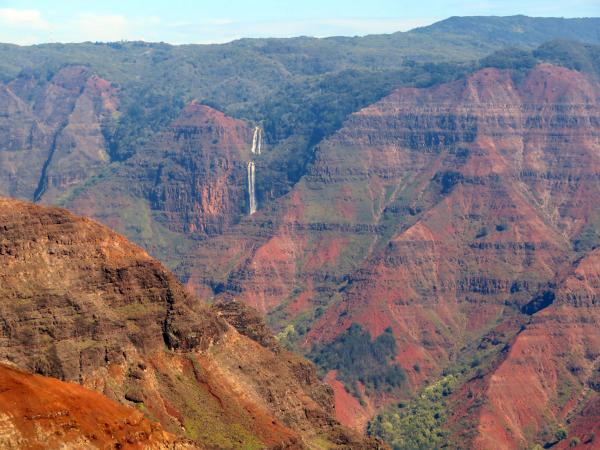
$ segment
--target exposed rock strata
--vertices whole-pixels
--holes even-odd
[[[599,243],[593,232],[600,224],[595,199],[600,198],[600,88],[597,82],[575,71],[542,64],[517,83],[508,70],[484,69],[465,79],[428,89],[403,89],[353,115],[339,132],[319,146],[312,169],[286,198],[230,230],[225,237],[202,242],[195,261],[186,272],[189,287],[199,290],[204,286],[228,290],[247,303],[272,316],[274,321],[307,323],[310,329],[303,339],[306,346],[332,339],[356,321],[376,336],[391,325],[399,346],[397,360],[407,372],[413,390],[462,357],[462,353],[500,323],[519,323],[526,308],[533,324],[512,343],[518,349],[529,338],[553,343],[554,321],[565,323],[553,349],[536,347],[546,357],[556,351],[548,367],[557,384],[544,385],[539,398],[526,406],[533,419],[523,419],[525,413],[494,412],[494,426],[511,429],[512,445],[543,437],[547,427],[570,412],[584,385],[582,374],[591,371],[591,363],[577,362],[583,371],[569,375],[566,355],[560,350],[567,341],[580,350],[576,360],[595,345],[597,320],[594,310],[593,276],[577,294],[555,290],[570,272],[574,261]],[[514,398],[500,399],[514,390],[489,385],[486,403],[520,406]],[[497,370],[509,373],[536,371],[534,362],[522,361],[512,367],[513,350]],[[557,299],[535,308],[532,301],[550,291]],[[574,387],[565,400],[564,385]],[[589,319],[589,329],[579,322]]]
[[[247,320],[251,313],[226,306],[227,314],[221,314],[186,292],[182,285],[158,262],[120,236],[88,219],[79,218],[63,210],[40,207],[12,200],[0,199],[0,358],[28,370],[78,383],[123,403],[135,404],[161,423],[167,431],[188,437],[209,448],[231,448],[248,445],[292,448],[311,447],[323,439],[338,448],[377,448],[377,442],[364,442],[338,424],[333,417],[331,391],[318,381],[314,367],[301,358],[270,345],[267,337],[256,339],[256,330],[266,329],[255,319]],[[240,328],[241,334],[226,319]]]
[[[0,195],[8,195],[37,201],[52,202],[69,189],[87,180],[95,171],[109,162],[108,146],[104,136],[104,130],[117,113],[118,101],[117,90],[106,80],[102,79],[85,67],[69,66],[60,70],[47,81],[40,78],[22,76],[0,87]]]

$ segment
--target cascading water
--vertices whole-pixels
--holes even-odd
[[[249,214],[251,215],[255,213],[257,209],[256,193],[255,188],[255,164],[253,161],[249,161],[247,167],[248,185],[249,207]],[[262,147],[262,129],[257,125],[254,130],[252,142],[251,153],[260,155]]]
[[[257,140],[258,140],[257,147],[257,154],[259,155],[261,154],[262,142],[262,128],[257,127],[258,131],[258,135]]]
[[[255,164],[253,161],[249,161],[247,166],[248,182],[249,207],[249,214],[251,215],[255,213],[257,209],[257,205],[255,189]]]
[[[253,138],[252,142],[251,153],[260,155],[261,154],[262,142],[262,130],[258,125],[254,130]]]

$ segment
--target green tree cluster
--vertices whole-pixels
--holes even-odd
[[[369,435],[379,437],[391,445],[394,450],[425,450],[436,449],[444,442],[447,435],[446,431],[442,428],[445,421],[447,408],[446,399],[452,392],[456,379],[453,375],[449,375],[427,387],[413,400],[408,404],[400,404],[392,407],[378,416],[369,424],[368,431]]]
[[[406,377],[404,372],[400,366],[394,362],[397,347],[391,328],[387,329],[373,341],[369,332],[362,329],[359,324],[354,323],[343,333],[330,343],[315,348],[308,356],[324,371],[336,370],[337,378],[342,381],[353,395],[360,397],[358,383],[362,383],[367,391],[376,391],[389,390],[401,387]]]

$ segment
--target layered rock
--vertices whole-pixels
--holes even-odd
[[[108,146],[103,132],[118,111],[117,90],[107,81],[99,77],[86,67],[69,66],[60,70],[48,80],[24,75],[0,87],[0,127],[2,131],[0,141],[0,194],[38,201],[53,202],[68,189],[85,181],[97,170],[109,162]]]
[[[211,234],[219,233],[238,219],[240,215],[249,210],[246,186],[246,163],[250,156],[252,136],[253,132],[247,123],[227,116],[220,112],[204,105],[193,103],[185,108],[169,129],[160,135],[150,152],[154,153],[154,162],[158,162],[158,167],[152,179],[154,185],[148,194],[152,209],[161,213],[161,219],[173,231],[192,233],[199,231]],[[139,158],[131,162],[134,167],[139,162]],[[142,156],[145,162],[148,157],[147,153]]]
[[[514,335],[523,319],[522,311],[535,315],[546,292],[553,292],[579,254],[596,245],[592,231],[599,226],[594,199],[600,195],[600,86],[580,73],[542,63],[517,83],[509,70],[484,69],[467,78],[428,89],[400,89],[387,98],[351,116],[343,129],[319,145],[311,170],[285,198],[232,228],[225,237],[208,240],[200,244],[194,264],[186,273],[189,287],[200,290],[205,286],[227,290],[266,313],[275,325],[292,323],[305,348],[331,340],[356,321],[375,336],[391,325],[398,343],[397,361],[406,371],[413,390],[459,359],[499,323],[507,323],[506,337]],[[525,433],[528,440],[544,433],[544,425],[554,421],[540,407],[531,412],[538,424]],[[555,366],[562,383],[571,380],[560,367],[564,360]],[[591,314],[589,333],[594,340],[595,315]],[[577,301],[588,304],[591,300],[581,293]],[[516,423],[515,435],[528,425]]]
[[[535,314],[531,323],[517,336],[504,360],[488,377],[485,390],[481,393],[483,402],[478,415],[478,432],[473,442],[475,448],[520,448],[535,440],[543,444],[555,442],[555,431],[562,428],[571,430],[568,443],[575,438],[580,442],[594,446],[593,429],[598,427],[597,404],[599,400],[600,338],[597,327],[600,320],[599,298],[600,292],[600,251],[596,250],[582,259],[560,284],[551,304]]]
[[[196,240],[223,233],[250,213],[248,190],[248,163],[260,156],[251,154],[254,130],[247,122],[229,117],[214,109],[196,102],[190,102],[166,130],[160,133],[133,157],[116,166],[101,178],[94,179],[85,190],[72,193],[61,203],[74,211],[92,217],[123,233],[171,266],[187,263],[187,259],[193,255]],[[261,176],[259,167],[256,176]]]
[[[63,210],[43,208],[12,200],[0,199],[0,318],[0,358],[23,368],[83,385],[120,402],[134,404],[176,435],[184,435],[209,448],[225,448],[273,446],[299,448],[324,440],[340,448],[376,448],[378,443],[361,442],[356,436],[342,428],[332,417],[331,392],[317,380],[314,366],[248,331],[262,328],[255,320],[246,326],[248,313],[229,307],[213,309],[188,294],[180,283],[158,262],[120,236],[88,219],[81,219]],[[225,318],[242,330],[242,335]]]

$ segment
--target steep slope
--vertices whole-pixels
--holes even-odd
[[[598,332],[600,313],[598,306],[600,291],[600,251],[596,250],[579,261],[573,270],[561,283],[551,305],[535,314],[526,329],[518,335],[501,365],[489,375],[486,388],[483,394],[484,401],[479,414],[477,435],[474,441],[475,448],[489,448],[492,444],[497,448],[517,448],[537,439],[542,444],[551,443],[556,440],[555,432],[561,428],[571,429],[570,438],[593,445],[594,440],[592,430],[600,425],[598,418],[592,411],[597,411],[600,359],[600,336]]]
[[[230,117],[214,109],[196,102],[190,102],[173,122],[146,145],[143,151],[122,163],[112,165],[109,171],[91,180],[85,190],[73,192],[60,202],[69,209],[95,218],[123,233],[165,261],[174,265],[190,254],[189,249],[195,246],[194,239],[204,239],[208,235],[221,234],[250,212],[250,163],[256,163],[255,178],[261,179],[261,172],[259,148],[264,151],[264,144],[260,128]]]
[[[385,206],[382,188],[377,198],[383,218],[392,224],[397,213],[405,217],[410,207],[417,211],[412,220],[395,233],[351,281],[345,302],[325,316],[310,335],[310,339],[322,339],[332,332],[331,322],[345,310],[348,314],[340,325],[346,328],[353,320],[362,323],[376,335],[388,325],[399,326],[398,335],[429,341],[434,352],[447,348],[448,332],[455,338],[466,332],[480,332],[511,304],[522,305],[554,278],[558,270],[573,255],[569,238],[574,239],[595,212],[594,203],[585,200],[598,195],[598,88],[578,73],[543,65],[532,71],[521,85],[515,87],[508,72],[484,70],[463,81],[430,90],[401,90],[383,102],[358,114],[357,119],[395,120],[397,126],[375,126],[375,130],[393,128],[398,144],[386,148],[367,133],[363,138],[371,140],[370,151],[388,151],[388,159],[377,157],[376,161],[389,161],[392,156],[419,158],[387,164],[400,172],[400,177],[390,180],[399,189]],[[427,351],[409,363],[427,367],[445,356]],[[419,314],[421,307],[438,316],[434,321]],[[414,342],[411,338],[400,346],[409,350]],[[408,170],[408,183],[400,179]],[[348,148],[343,142],[335,148]],[[404,317],[413,317],[410,324]]]
[[[2,134],[0,145],[0,194],[34,200],[54,201],[65,190],[84,181],[109,160],[108,146],[103,133],[103,129],[116,112],[118,104],[116,90],[110,83],[91,72],[89,68],[77,66],[62,68],[47,81],[40,77],[22,75],[7,84],[0,85],[0,127]]]
[[[23,368],[83,385],[120,402],[133,403],[150,417],[159,420],[166,430],[178,435],[184,435],[209,448],[316,447],[321,442],[334,448],[370,448],[379,444],[359,441],[357,437],[341,428],[334,419],[330,391],[318,382],[314,366],[277,346],[244,337],[220,315],[230,316],[236,309],[229,308],[229,314],[221,313],[188,294],[174,277],[141,249],[127,242],[124,238],[89,220],[79,218],[63,210],[45,208],[12,200],[0,199],[0,318],[0,358]],[[229,318],[245,334],[244,320],[236,322]]]
[[[267,313],[283,339],[309,348],[330,342],[356,322],[375,338],[390,326],[397,340],[397,361],[407,373],[409,389],[415,389],[466,358],[475,359],[482,338],[495,342],[487,351],[499,352],[537,309],[544,292],[553,291],[578,255],[597,245],[598,216],[594,201],[600,194],[600,88],[595,80],[578,72],[542,63],[520,79],[507,70],[484,69],[464,79],[428,89],[404,88],[352,116],[342,130],[319,145],[312,168],[285,199],[240,222],[222,238],[216,237],[200,244],[187,284],[196,290],[200,285],[227,289],[243,301]],[[392,394],[366,393],[377,405],[406,394]],[[539,409],[533,412],[540,424],[548,419]],[[338,389],[340,405],[346,394]]]
[[[28,199],[45,197],[53,203],[66,188],[78,185],[107,160],[107,154],[120,162],[146,149],[145,144],[172,121],[190,99],[201,99],[232,116],[264,124],[266,138],[276,147],[270,169],[277,172],[261,194],[269,198],[288,191],[303,173],[316,143],[336,130],[349,114],[387,95],[395,88],[408,85],[425,86],[450,80],[472,68],[471,62],[510,45],[530,49],[551,39],[569,39],[598,44],[598,18],[578,19],[515,17],[453,18],[409,32],[358,37],[271,39],[244,39],[221,45],[188,45],[174,46],[163,43],[127,42],[38,45],[28,47],[0,44],[0,78],[12,93],[4,92],[0,107],[8,106],[12,131],[4,129],[4,139],[10,141],[2,150],[18,144],[19,152],[6,154],[7,163],[19,167],[19,174],[29,172],[27,178],[15,177],[14,166],[0,177],[0,192]],[[54,118],[49,123],[45,114],[50,112]],[[60,103],[48,108],[54,99]]]
[[[159,425],[146,419],[141,412],[114,402],[95,392],[85,389],[78,385],[59,381],[55,379],[29,374],[8,366],[0,365],[0,447],[7,450],[18,449],[80,449],[107,448],[172,450],[181,449],[192,449],[197,447],[162,431]]]

